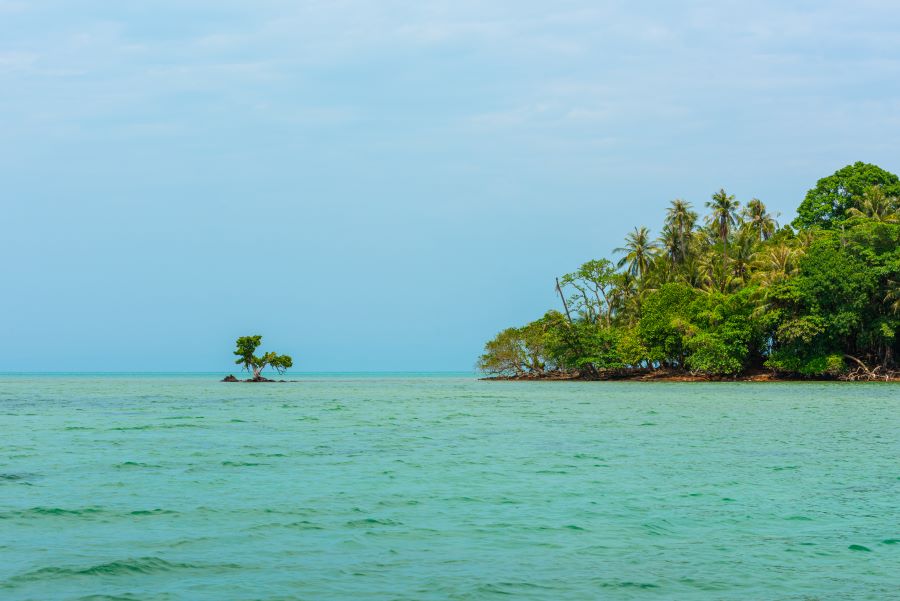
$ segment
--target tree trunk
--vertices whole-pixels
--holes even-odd
[[[560,285],[558,277],[556,280],[556,288],[561,298],[564,308],[567,319],[571,325],[572,322],[568,306]]]
[[[592,308],[585,292],[582,290],[582,294],[586,309],[588,310],[588,318],[591,322],[595,321]]]
[[[611,325],[611,306],[605,289],[601,289],[605,303],[606,310],[605,313],[605,320],[608,327]]]

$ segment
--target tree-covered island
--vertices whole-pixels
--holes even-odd
[[[655,239],[646,227],[635,228],[614,252],[618,260],[594,259],[555,280],[561,311],[553,310],[525,326],[505,329],[487,343],[478,363],[479,370],[497,377],[583,379],[674,377],[688,379],[806,378],[860,380],[898,380],[900,314],[900,182],[898,176],[871,164],[856,162],[818,181],[799,206],[797,219],[782,227],[761,201],[753,198],[743,205],[722,189],[705,202],[706,214],[702,219],[687,200],[673,200],[666,210],[660,235]]]
[[[267,352],[260,356],[254,354],[262,342],[262,335],[240,336],[236,341],[236,349],[233,353],[237,358],[234,364],[241,365],[242,369],[253,375],[245,382],[269,382],[273,381],[262,376],[262,372],[266,367],[270,367],[280,374],[282,374],[293,365],[292,357],[288,355],[279,355],[274,352]],[[233,382],[241,381],[230,374],[222,381]]]

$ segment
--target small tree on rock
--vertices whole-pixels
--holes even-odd
[[[243,369],[253,374],[252,380],[257,381],[265,380],[260,373],[268,366],[276,370],[279,374],[283,374],[286,369],[292,367],[292,358],[287,355],[279,355],[273,352],[268,352],[260,357],[254,354],[261,343],[262,337],[261,335],[239,337],[236,342],[236,349],[234,353],[238,358],[234,363],[241,365]]]

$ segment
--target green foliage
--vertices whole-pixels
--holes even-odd
[[[830,354],[822,352],[802,355],[795,355],[783,349],[774,351],[766,363],[767,366],[777,371],[796,374],[809,377],[824,376],[836,376],[846,371],[846,363],[841,355],[832,353]]]
[[[649,230],[644,226],[637,228],[626,236],[626,243],[624,247],[618,248],[613,251],[625,254],[616,265],[621,268],[625,267],[628,274],[643,279],[650,267],[652,259],[660,247],[651,239]]]
[[[688,285],[679,283],[670,283],[649,294],[643,304],[640,322],[638,327],[643,344],[647,350],[649,361],[669,365],[683,365],[685,356],[684,349],[684,339],[691,331],[689,308],[697,293]]]
[[[740,342],[719,334],[708,332],[702,332],[686,341],[686,346],[690,353],[686,361],[687,365],[693,370],[706,373],[720,375],[733,375],[742,371],[747,352],[746,346]]]
[[[239,357],[235,362],[237,364],[242,364],[246,370],[253,362],[256,349],[261,345],[262,335],[256,335],[254,336],[247,336],[239,337],[236,342],[236,349],[234,354]]]
[[[587,261],[575,272],[564,275],[560,280],[561,285],[566,289],[574,290],[569,299],[570,304],[578,311],[583,319],[593,322],[603,320],[608,326],[611,322],[611,315],[612,307],[609,295],[617,280],[617,274],[611,262],[606,259]]]
[[[577,321],[569,324],[562,315],[556,312],[550,312],[543,318],[546,328],[546,345],[549,362],[556,367],[567,369],[583,369],[592,370],[624,367],[617,352],[618,340],[618,329],[587,321]]]
[[[609,328],[594,324],[581,323],[576,324],[583,354],[576,359],[575,365],[580,368],[589,366],[594,369],[617,369],[625,366],[619,353],[618,344],[620,334],[616,328]]]
[[[698,297],[691,307],[692,319],[696,334],[688,339],[685,344],[688,354],[686,365],[695,371],[719,375],[733,375],[746,369],[751,359],[761,356],[764,339],[761,325],[755,315],[754,288],[746,288],[733,294],[712,293]]]
[[[519,328],[510,327],[503,330],[485,344],[485,349],[477,364],[478,369],[486,373],[508,376],[513,375],[521,375],[524,371],[524,356],[523,341]]]
[[[545,317],[519,328],[508,328],[502,331],[485,345],[484,353],[480,356],[476,367],[483,372],[506,376],[520,376],[526,373],[543,373],[551,359],[548,348],[553,342],[553,330],[558,321],[556,312],[549,312]]]
[[[702,222],[686,200],[673,200],[666,210],[659,239],[652,240],[649,229],[641,227],[628,234],[617,269],[606,259],[585,262],[578,270],[560,277],[560,290],[567,314],[551,311],[525,327],[505,330],[489,343],[478,365],[486,371],[516,375],[542,373],[552,370],[576,370],[595,374],[604,369],[672,367],[725,376],[763,368],[811,377],[839,376],[851,369],[894,368],[900,355],[900,240],[900,179],[873,165],[856,162],[823,179],[806,195],[793,228],[780,227],[759,199],[750,199],[742,209],[737,199],[720,189],[706,205],[710,212]]]
[[[836,227],[846,219],[850,209],[856,207],[867,189],[873,186],[881,186],[886,194],[894,196],[900,195],[900,177],[871,164],[858,162],[840,169],[830,176],[820,179],[814,188],[809,191],[798,209],[798,216],[793,223],[794,227],[800,229],[819,227],[827,229]]]
[[[617,346],[617,353],[622,364],[628,367],[637,368],[645,366],[649,361],[649,351],[643,343],[637,327],[629,327],[621,330]]]
[[[254,354],[263,341],[261,335],[239,337],[236,342],[236,349],[233,354],[237,356],[235,364],[242,365],[242,369],[252,373],[255,380],[261,378],[261,372],[268,366],[273,368],[279,373],[283,373],[293,365],[292,358],[287,355],[279,355],[273,352],[268,352],[259,357]]]

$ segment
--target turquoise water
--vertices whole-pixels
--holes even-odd
[[[221,384],[212,376],[0,376],[0,599],[283,600],[594,599],[897,599],[900,579],[900,386],[859,384],[491,383],[463,375],[304,376],[301,383],[264,385]]]

